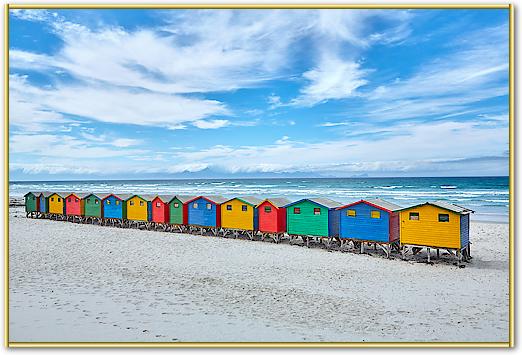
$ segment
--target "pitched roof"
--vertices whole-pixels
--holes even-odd
[[[32,195],[38,196],[42,194],[42,192],[28,191],[30,192],[27,192],[24,196],[24,197],[30,194],[34,194]]]
[[[444,201],[438,200],[439,201],[432,202],[432,204],[442,208],[446,209],[462,214],[471,213],[469,212],[474,213],[474,211],[458,205]]]
[[[176,198],[183,203],[185,203],[191,200],[192,200],[198,196],[190,195],[176,195],[168,202],[170,202],[175,198]]]
[[[250,205],[254,207],[261,203],[263,200],[259,198],[252,196],[240,196],[242,197],[237,197],[229,199],[223,203],[227,202],[237,199]]]
[[[111,194],[99,193],[90,192],[90,193],[81,194],[85,196],[82,197],[83,199],[92,195],[100,199],[103,199],[107,196]]]
[[[273,205],[278,208],[283,207],[291,202],[289,199],[282,197],[276,197],[274,198],[267,198],[258,203],[256,207],[267,201]]]
[[[53,193],[54,195],[54,192],[46,191],[42,192],[42,193],[46,198],[52,195]]]
[[[133,197],[134,196],[136,195],[132,194],[124,193],[122,194],[111,194],[113,195],[124,201],[125,201]]]
[[[425,205],[431,205],[447,210],[460,214],[465,214],[474,213],[474,211],[458,205],[444,201],[442,201],[438,200],[438,201],[431,202],[427,202],[407,207],[401,209],[401,211],[410,209]]]
[[[83,199],[91,195],[93,193],[89,192],[87,193],[79,193],[75,195],[79,196],[82,200]]]
[[[341,206],[341,203],[338,202],[328,198],[305,198],[288,204],[282,207],[287,207],[306,200],[310,201],[318,205],[320,205],[328,208],[329,209],[336,208]]]
[[[161,199],[164,203],[168,203],[176,196],[172,195],[162,194],[160,195],[154,195],[154,200],[157,197]]]
[[[201,196],[208,199],[218,204],[221,204],[225,202],[229,199],[220,195],[208,195],[204,196]]]
[[[374,198],[372,199],[361,200],[336,208],[339,210],[344,209],[348,207],[353,206],[360,203],[366,203],[385,210],[393,212],[396,211],[400,210],[402,207],[398,205],[388,201],[378,198]]]

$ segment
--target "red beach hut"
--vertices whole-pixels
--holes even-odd
[[[269,233],[282,233],[286,232],[286,208],[282,207],[290,203],[289,199],[283,198],[272,198],[270,199],[266,199],[262,202],[256,206],[258,213],[258,230],[262,232]]]
[[[161,223],[169,223],[170,216],[169,211],[169,202],[175,197],[171,195],[156,195],[152,200],[152,217],[151,215],[152,222]]]
[[[65,195],[65,214],[68,216],[82,216],[83,214],[83,205],[82,196],[78,194],[72,193],[70,193]]]

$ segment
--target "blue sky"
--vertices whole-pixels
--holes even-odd
[[[37,10],[10,10],[10,180],[34,180],[205,177],[464,176],[508,174],[508,10],[473,10]]]

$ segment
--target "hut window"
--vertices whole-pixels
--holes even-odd
[[[140,206],[143,206],[144,205],[143,201],[140,201]]]
[[[174,208],[179,208],[179,203],[174,203]]]
[[[355,217],[356,215],[356,211],[354,210],[347,210],[346,215],[350,217]]]
[[[99,204],[99,200],[95,199],[94,202],[95,200],[95,204]]]
[[[156,207],[161,207],[161,203],[159,202],[157,202],[156,205]]]
[[[449,222],[449,214],[439,214],[438,217],[439,222]]]
[[[271,208],[270,206],[265,206],[264,210],[266,214],[267,213],[270,213],[272,209]]]
[[[54,202],[54,198],[51,198],[51,201]]]
[[[419,213],[417,212],[410,212],[409,215],[409,220],[419,220]]]
[[[110,200],[107,200],[106,203],[108,205],[110,205]],[[118,202],[118,201],[117,200],[117,202]]]
[[[232,205],[226,205],[226,209],[229,211],[233,210],[232,209]]]
[[[380,211],[371,211],[371,218],[381,219],[380,218]]]
[[[61,202],[61,198],[56,199],[59,201],[57,202]]]
[[[79,201],[77,197],[75,200],[75,202],[78,202]]]
[[[134,201],[130,200],[132,201],[129,201],[129,203],[132,207],[134,205]]]
[[[90,203],[90,199],[86,199],[87,203]]]
[[[71,202],[71,198],[68,198],[68,202]]]
[[[314,215],[320,215],[321,213],[321,212],[320,208],[314,208]]]
[[[116,202],[116,205],[118,205],[120,204],[120,201],[116,200],[115,204]]]
[[[33,202],[35,199],[34,195],[32,198]]]
[[[198,207],[198,203],[194,203],[193,206],[194,209],[197,209]]]
[[[207,209],[210,210],[212,209],[212,205],[209,203],[207,203],[206,206]]]
[[[300,212],[300,208],[294,208],[294,214],[300,214],[301,210]]]
[[[242,205],[242,211],[247,211],[248,207],[247,209],[247,205]]]

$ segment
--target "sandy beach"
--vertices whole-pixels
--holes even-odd
[[[94,341],[187,342],[210,341],[341,341],[345,342],[392,341],[508,341],[508,224],[471,223],[472,259],[462,270],[445,260],[429,265],[419,260],[402,261],[397,255],[389,260],[376,253],[363,255],[294,245],[113,228],[25,218],[23,207],[11,207],[10,212],[10,267],[9,340],[13,342],[36,341],[64,341],[87,342]]]

